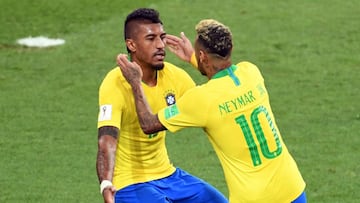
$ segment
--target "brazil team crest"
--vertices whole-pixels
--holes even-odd
[[[166,90],[165,97],[166,103],[168,106],[172,105],[176,103],[175,95],[173,91],[172,90],[168,90],[167,92]]]

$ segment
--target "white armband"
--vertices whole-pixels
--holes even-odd
[[[102,194],[105,188],[110,187],[108,186],[113,186],[112,182],[108,180],[103,180],[100,185],[100,194]]]

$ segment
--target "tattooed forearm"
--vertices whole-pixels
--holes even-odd
[[[145,134],[149,134],[164,130],[166,130],[166,129],[161,123],[158,118],[158,116],[153,114],[145,97],[144,93],[140,83],[139,85],[133,85],[132,88],[135,100],[136,109],[138,117],[141,127]]]
[[[113,173],[113,169],[110,167],[114,165],[114,159],[110,157],[112,156],[104,152],[106,151],[99,150],[97,156],[97,165],[96,163],[97,169],[97,173],[99,181],[99,183],[103,180],[112,180]]]
[[[118,135],[119,131],[116,127],[109,126],[105,126],[98,129],[98,147],[97,160],[96,165],[99,182],[106,179],[107,180],[112,180],[114,166],[115,164],[115,155],[117,140]]]

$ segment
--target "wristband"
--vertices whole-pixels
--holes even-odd
[[[100,185],[100,194],[102,194],[105,188],[110,187],[108,186],[113,186],[112,182],[108,180],[103,180]]]

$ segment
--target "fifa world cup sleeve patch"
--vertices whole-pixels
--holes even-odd
[[[101,105],[100,108],[99,114],[98,121],[104,121],[111,120],[112,116],[112,105],[107,104],[105,105]]]
[[[166,119],[168,119],[179,114],[179,112],[178,108],[176,104],[169,106],[164,110],[165,118]]]

